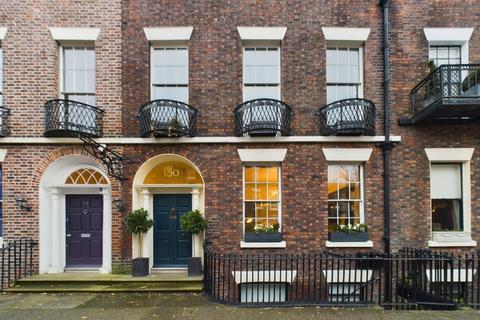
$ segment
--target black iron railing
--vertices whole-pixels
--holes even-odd
[[[8,125],[8,117],[10,113],[10,111],[8,108],[1,106],[0,107],[0,137],[4,137],[8,135],[9,134]]]
[[[76,136],[101,137],[103,134],[103,115],[104,111],[96,107],[79,102],[61,99],[54,99],[46,102],[44,106],[45,110],[45,136],[50,137],[78,137]]]
[[[320,109],[317,114],[320,119],[320,133],[323,135],[375,135],[375,122],[376,116],[375,105],[370,100],[355,98],[350,99],[345,99],[331,103],[321,108]]]
[[[240,136],[244,135],[257,136],[265,136],[286,135],[284,136],[290,135],[293,112],[290,106],[281,101],[272,99],[257,99],[255,100],[248,101],[236,107],[234,114],[236,125],[236,133]]]
[[[196,109],[182,102],[171,100],[155,100],[147,103],[141,107],[138,117],[139,116],[141,136],[146,137],[152,136],[157,137],[170,137],[193,136],[195,132],[195,125],[198,112]]]
[[[0,289],[4,290],[13,285],[18,280],[33,275],[34,271],[34,257],[36,253],[37,243],[31,239],[19,239],[6,243],[0,250]]]
[[[412,89],[411,94],[411,111],[413,114],[421,112],[426,109],[437,104],[444,99],[449,99],[448,104],[463,103],[472,99],[478,99],[477,103],[480,103],[480,64],[464,64],[462,65],[443,65],[439,67],[431,73]]]
[[[478,272],[480,257],[478,253],[471,255],[453,257],[435,253],[421,254],[414,250],[404,250],[392,255],[387,255],[376,253],[356,253],[341,255],[326,252],[316,253],[234,254],[218,253],[207,247],[205,251],[204,264],[204,289],[207,296],[218,302],[231,304],[264,306],[277,305],[362,306],[377,304],[385,308],[406,309],[454,309],[460,306],[480,307],[480,282]]]

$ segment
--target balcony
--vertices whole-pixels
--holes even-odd
[[[353,98],[351,99],[345,99],[331,103],[321,108],[320,109],[317,114],[320,118],[320,133],[323,135],[375,135],[375,121],[376,117],[375,106],[371,101],[365,99]]]
[[[8,108],[4,107],[0,107],[0,137],[4,137],[8,135],[9,132],[7,124],[8,116],[10,114],[10,110]]]
[[[45,110],[45,131],[44,135],[47,137],[72,137],[85,136],[93,138],[101,137],[103,133],[103,117],[104,111],[96,107],[79,102],[68,100],[58,99],[54,99],[46,102],[44,106]]]
[[[469,64],[467,65],[443,65],[439,67],[417,85],[411,92],[411,115],[406,118],[400,119],[399,123],[407,125],[431,120],[474,119],[480,117],[480,65]]]
[[[196,109],[182,102],[171,100],[153,100],[143,105],[140,110],[138,117],[140,122],[141,137],[171,137],[194,136],[195,130],[195,125],[198,112]]]
[[[248,101],[236,107],[234,114],[236,125],[236,134],[239,136],[249,135],[250,136],[274,136],[278,135],[289,136],[291,129],[291,123],[293,115],[291,107],[281,101],[272,99],[258,99],[254,100]]]

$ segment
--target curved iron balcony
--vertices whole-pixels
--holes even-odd
[[[91,137],[101,137],[103,133],[103,115],[104,111],[96,107],[76,101],[60,99],[54,99],[46,102],[44,106],[45,110],[45,131],[44,135],[47,137],[76,137],[80,135]]]
[[[321,108],[317,114],[320,118],[320,131],[322,135],[375,135],[375,120],[376,116],[375,109],[375,105],[369,100],[357,98],[353,98],[351,99],[345,99],[331,103]]]
[[[236,126],[236,134],[240,136],[244,135],[255,136],[271,136],[282,135],[286,136],[290,134],[293,114],[291,107],[285,103],[281,101],[273,99],[254,99],[256,100],[247,101],[236,107],[234,111]]]
[[[196,109],[184,103],[173,100],[160,99],[151,101],[143,105],[140,110],[138,117],[140,122],[141,137],[148,137],[152,136],[157,137],[170,137],[193,136],[195,132],[195,125],[198,112]]]
[[[399,120],[400,124],[413,124],[425,120],[451,119],[480,118],[480,64],[465,64],[461,65],[442,65],[432,72],[418,84],[413,88],[410,94],[410,102],[411,116]]]
[[[4,137],[8,135],[9,132],[7,124],[8,116],[10,114],[10,110],[8,108],[1,106],[0,107],[0,137]]]

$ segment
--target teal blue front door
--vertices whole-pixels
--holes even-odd
[[[154,266],[159,267],[173,267],[186,266],[188,260],[191,256],[192,250],[192,236],[181,231],[179,220],[184,213],[192,209],[192,196],[187,194],[162,195],[156,194],[153,200],[154,226]]]

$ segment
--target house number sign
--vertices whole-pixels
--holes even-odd
[[[182,172],[178,169],[176,169],[171,167],[169,168],[165,168],[164,175],[168,178],[172,178],[179,177],[181,173]]]

